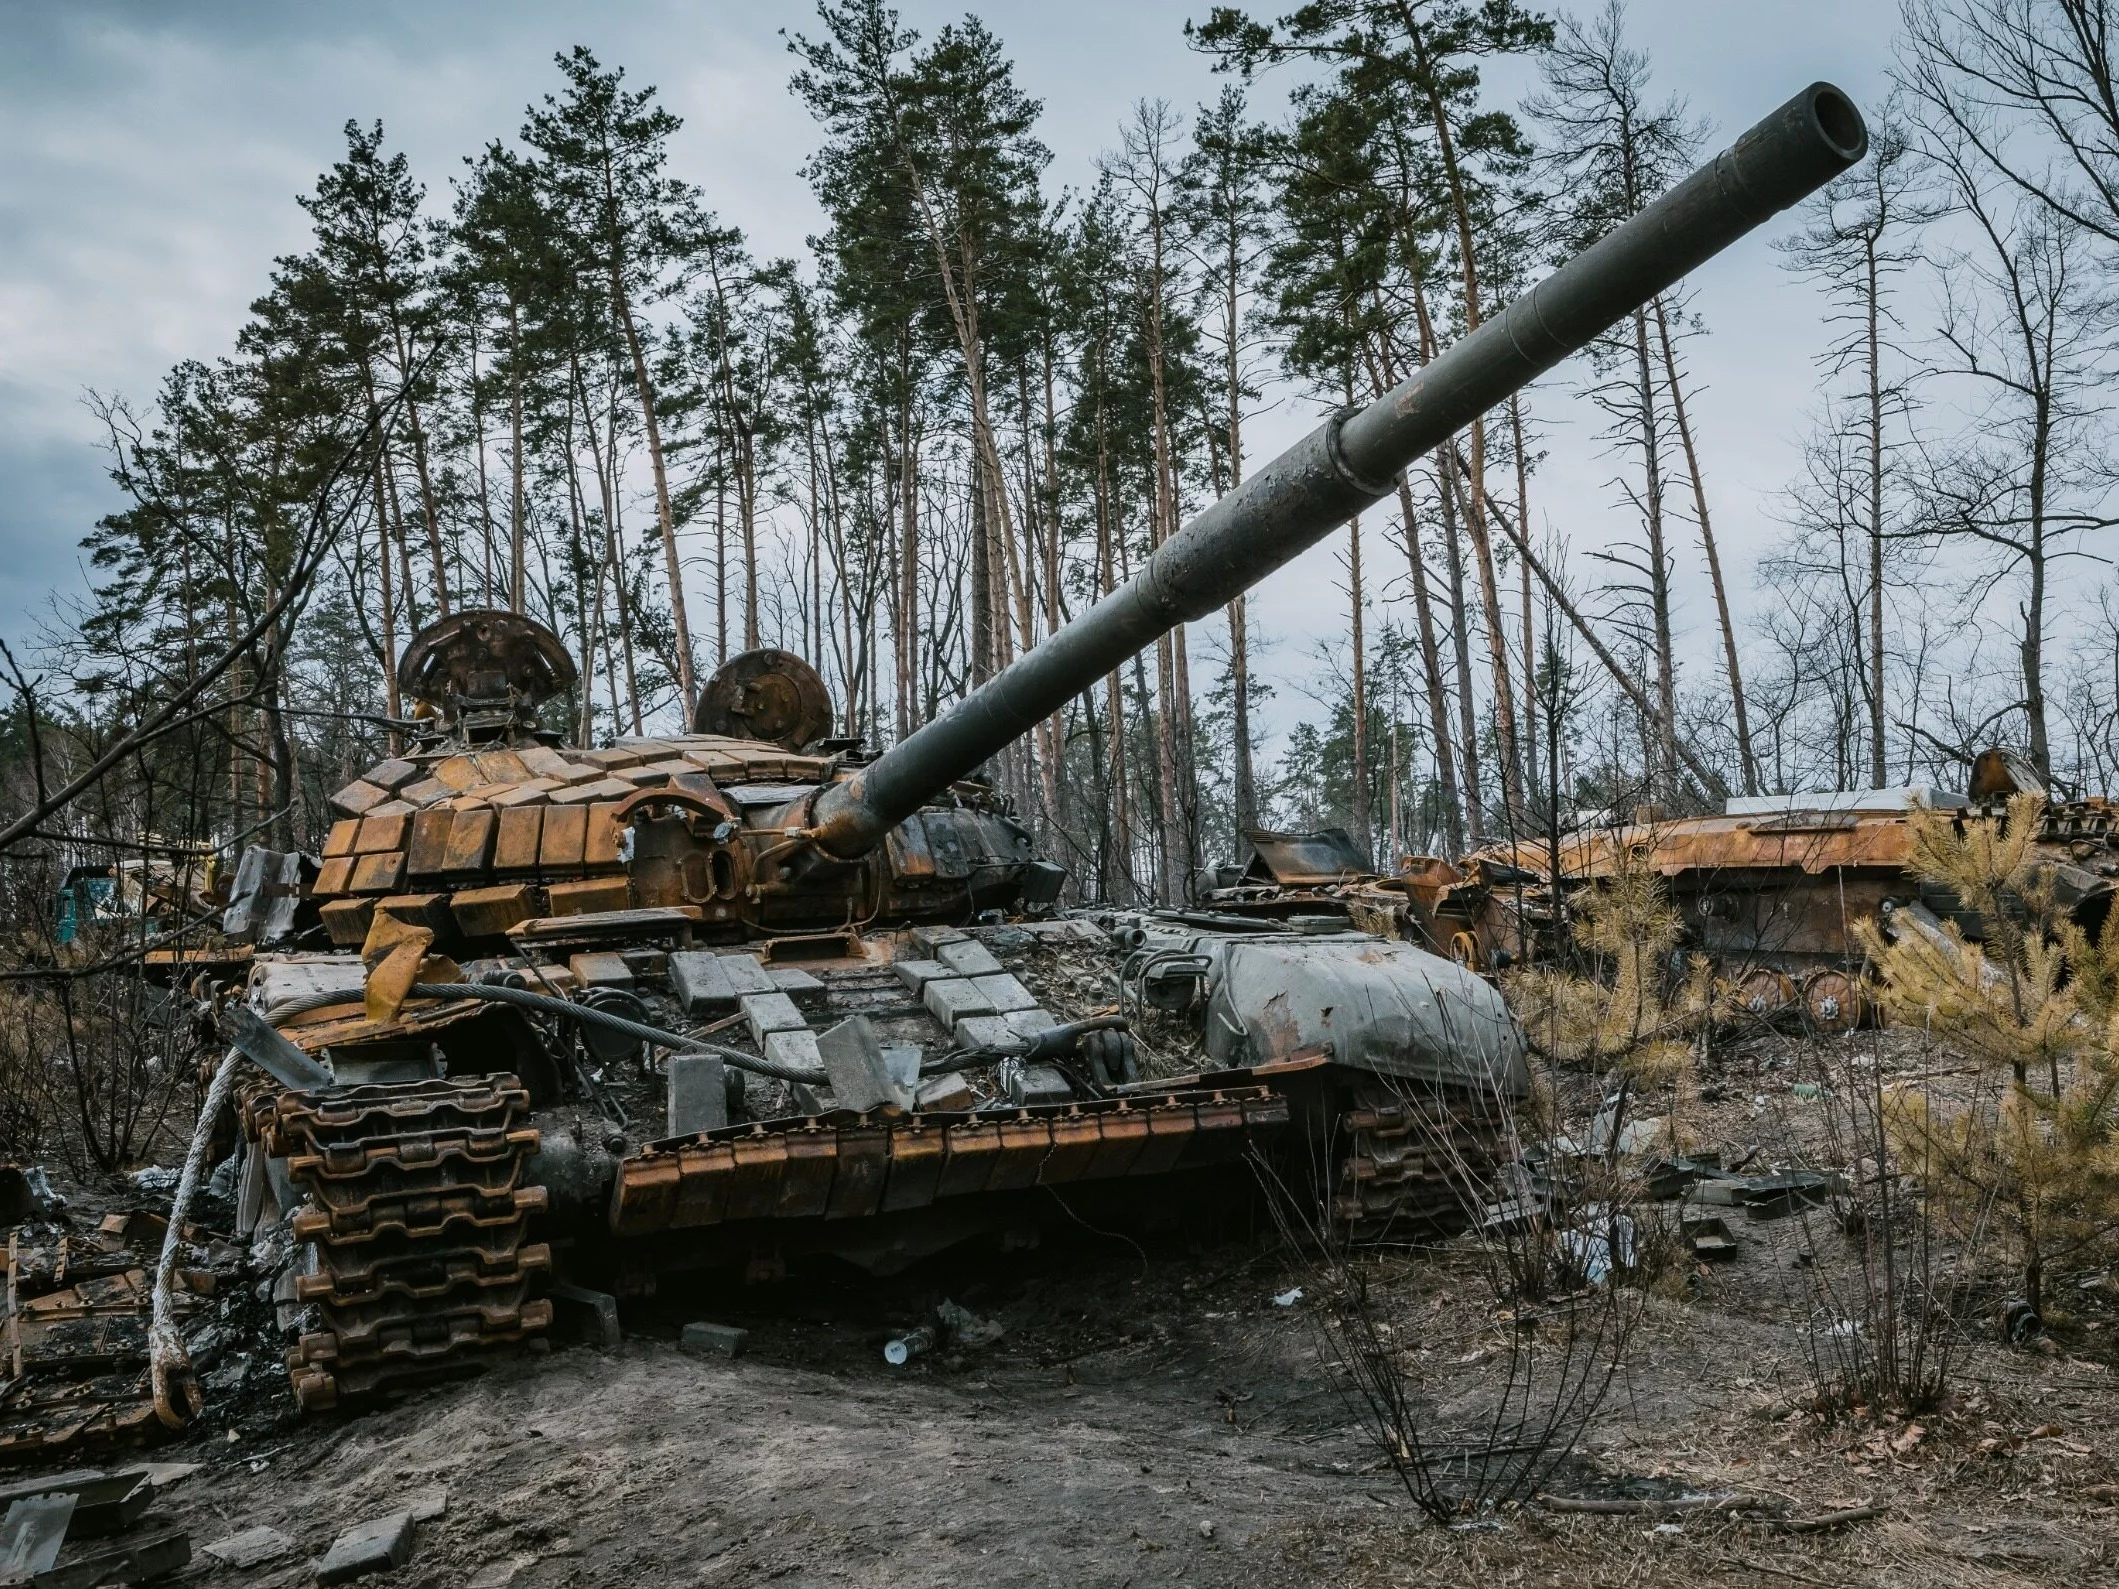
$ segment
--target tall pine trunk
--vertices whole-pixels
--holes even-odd
[[[1730,691],[1734,726],[1745,794],[1757,794],[1759,784],[1749,725],[1748,710],[1735,632],[1696,448],[1685,407],[1664,300],[1659,295],[1654,304],[1660,352],[1672,406],[1672,416],[1686,464],[1715,604]],[[1879,696],[1875,746],[1875,787],[1882,787],[1883,773],[1880,704]]]
[[[641,412],[655,494],[657,519],[661,534],[678,666],[678,682],[687,716],[698,696],[677,536],[655,394],[639,329],[624,285],[623,262],[614,249],[610,272],[613,301],[625,338]]]
[[[1663,517],[1663,491],[1660,431],[1648,341],[1646,309],[1633,313],[1643,477],[1642,505],[1647,539],[1647,569],[1652,629],[1655,714],[1652,729],[1655,751],[1655,788],[1658,798],[1668,801],[1678,792],[1677,771],[1675,673],[1668,556]]]
[[[1478,726],[1473,688],[1463,564],[1457,519],[1459,477],[1452,443],[1446,442],[1434,453],[1443,522],[1443,540],[1448,577],[1460,731],[1460,747],[1467,841],[1473,849],[1484,843],[1484,816]]]

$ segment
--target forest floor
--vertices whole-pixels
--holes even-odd
[[[2108,1273],[2062,1275],[2050,1335],[2027,1349],[2006,1345],[1987,1300],[1970,1301],[1944,1404],[1916,1420],[1823,1420],[1811,1411],[1825,1274],[1846,1281],[1846,1236],[1816,1213],[1762,1222],[1733,1211],[1738,1255],[1629,1294],[1633,1332],[1603,1403],[1538,1487],[1547,1495],[1606,1498],[1735,1495],[1779,1504],[1793,1522],[1860,1505],[1876,1514],[1813,1534],[1718,1515],[1580,1515],[1515,1502],[1445,1527],[1417,1510],[1365,1426],[1318,1301],[1318,1271],[1265,1235],[1188,1249],[1078,1238],[1007,1256],[943,1257],[887,1282],[826,1275],[767,1288],[665,1295],[628,1310],[619,1349],[566,1345],[364,1415],[299,1420],[274,1380],[256,1375],[187,1442],[148,1455],[200,1464],[156,1508],[192,1533],[194,1580],[293,1587],[341,1530],[443,1491],[442,1513],[419,1525],[412,1562],[380,1582],[437,1589],[741,1583],[1391,1584],[1986,1585],[2102,1581],[2119,1566],[2119,1293]],[[1462,1438],[1519,1363],[1476,1252],[1461,1247],[1378,1258],[1368,1270],[1374,1317],[1389,1321],[1419,1388],[1427,1429]],[[1933,1060],[1867,1033],[1829,1048],[1771,1037],[1711,1057],[1685,1113],[1693,1145],[1735,1158],[1764,1138],[1769,1161],[1815,1131],[1791,1090],[1806,1069],[1866,1060],[1900,1074]],[[947,1297],[1006,1328],[998,1341],[885,1365],[881,1343]],[[262,1524],[284,1531],[295,1550],[270,1566],[216,1569],[202,1547]],[[681,1323],[703,1318],[748,1329],[747,1351],[733,1359],[680,1352]],[[1567,1115],[1584,1118],[1596,1102],[1584,1082]]]

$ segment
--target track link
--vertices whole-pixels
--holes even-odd
[[[309,1247],[314,1264],[296,1280],[296,1298],[317,1307],[324,1328],[304,1334],[286,1357],[294,1393],[303,1410],[318,1411],[475,1371],[493,1352],[537,1340],[551,1321],[551,1303],[530,1294],[537,1278],[551,1267],[549,1248],[525,1241],[528,1218],[546,1207],[543,1188],[521,1185],[524,1163],[539,1147],[539,1132],[517,1124],[529,1111],[528,1091],[512,1076],[357,1086],[316,1093],[261,1091],[249,1100],[245,1119],[261,1150],[283,1159],[309,1203],[292,1218],[291,1231]]]
[[[1456,1089],[1434,1089],[1374,1077],[1357,1084],[1350,1105],[1341,1116],[1332,1209],[1336,1229],[1350,1242],[1413,1241],[1454,1234],[1465,1229],[1500,1160],[1509,1116],[1495,1098]]]

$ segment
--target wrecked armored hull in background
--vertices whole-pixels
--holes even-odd
[[[1683,923],[1680,957],[1706,956],[1736,1010],[1753,1018],[1801,1017],[1816,1032],[1849,1031],[1872,1017],[1857,923],[1937,934],[1948,921],[1970,942],[1982,941],[1985,925],[1949,891],[1916,872],[1912,808],[1947,813],[1956,821],[2005,820],[2012,795],[2047,792],[2023,759],[1995,749],[1977,758],[1965,793],[1923,787],[1730,799],[1720,815],[1665,819],[1644,812],[1633,823],[1564,835],[1557,853],[1562,902],[1571,906],[1626,871],[1647,870],[1660,880]],[[1461,959],[1488,968],[1549,958],[1560,935],[1552,890],[1553,854],[1544,843],[1491,848],[1468,859],[1437,895],[1473,923]],[[2058,905],[2091,935],[2101,931],[2119,885],[2119,808],[2101,798],[2047,802],[2037,839],[2042,871]],[[1423,862],[1418,875],[1449,874],[1447,863]]]
[[[1415,945],[1477,971],[1503,970],[1527,954],[1551,954],[1555,941],[1543,875],[1492,853],[1477,854],[1455,863],[1433,856],[1406,856],[1396,875],[1377,873],[1345,829],[1333,828],[1304,833],[1245,830],[1248,860],[1224,869],[1198,902],[1207,919],[1276,922],[1322,930],[1340,926]]]

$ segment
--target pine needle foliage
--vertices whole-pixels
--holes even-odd
[[[1587,963],[1579,970],[1536,967],[1512,976],[1508,990],[1534,1043],[1556,1062],[1593,1068],[1615,1067],[1647,1086],[1675,1082],[1690,1070],[1692,1040],[1707,1009],[1709,976],[1704,962],[1694,957],[1677,989],[1669,988],[1673,958],[1684,928],[1658,874],[1644,862],[1629,857],[1605,884],[1576,902],[1576,945]]]
[[[1994,1220],[2016,1248],[2025,1299],[2042,1312],[2045,1275],[2055,1262],[2088,1259],[2119,1232],[2119,914],[2093,938],[2056,903],[2050,865],[2035,846],[2045,810],[2039,796],[2013,797],[2005,817],[1959,821],[1942,812],[1914,813],[1915,867],[1924,880],[1947,887],[1981,923],[1982,943],[1969,942],[1953,921],[1937,932],[1908,928],[1889,939],[1871,923],[1859,929],[1881,980],[1881,1000],[1892,1020],[1926,1029],[1990,1073],[1999,1084],[1958,1105],[1903,1090],[1887,1099],[1891,1137],[1902,1162],[1964,1222]]]

